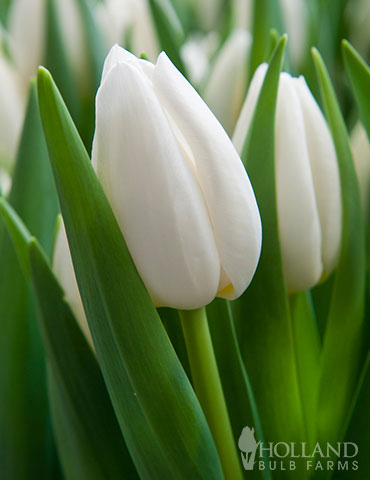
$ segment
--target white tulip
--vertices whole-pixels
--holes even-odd
[[[137,55],[141,55],[144,51],[150,59],[156,58],[159,52],[159,43],[148,4],[148,0],[105,0],[105,2],[97,4],[95,11],[96,17],[105,38],[107,47],[109,50],[114,43],[125,44],[128,36],[131,49]]]
[[[37,68],[42,62],[44,57],[45,41],[44,42],[46,27],[45,14],[47,5],[45,0],[13,0],[9,14],[9,31],[11,39],[10,48],[12,57],[18,70],[24,80],[24,88],[27,89],[30,77],[36,74]]]
[[[214,31],[205,35],[199,34],[195,34],[190,36],[181,48],[180,53],[186,69],[187,75],[192,84],[197,87],[201,87],[209,72],[210,66],[210,59],[216,51],[219,45],[219,35]]]
[[[237,152],[220,124],[201,98],[165,55],[161,54],[155,64],[137,58],[118,46],[114,46],[106,60],[101,83],[96,100],[96,128],[93,146],[92,162],[115,214],[137,268],[156,306],[167,306],[183,309],[194,309],[207,304],[216,296],[231,299],[238,297],[245,290],[252,278],[260,255],[261,231],[259,212],[250,182]]]
[[[74,270],[67,239],[64,223],[61,221],[58,231],[54,248],[53,261],[53,270],[60,284],[64,291],[66,301],[69,305],[83,333],[90,344],[93,348],[93,343],[79,292]]]
[[[285,27],[290,39],[288,46],[291,56],[292,61],[294,65],[299,65],[303,58],[307,44],[308,7],[307,6],[305,0],[280,0],[281,9]]]
[[[190,0],[190,4],[191,4],[198,22],[198,23],[202,30],[209,31],[214,30],[217,24],[222,8],[222,0],[201,0],[203,1],[195,0]]]
[[[25,97],[24,92],[21,86],[21,80],[14,66],[0,54],[0,164],[9,170],[15,158],[24,117],[25,105]]]
[[[351,133],[350,139],[353,156],[354,164],[359,184],[360,191],[363,210],[366,222],[368,222],[370,195],[370,143],[366,131],[361,122],[358,122],[355,126]]]
[[[216,58],[203,93],[203,97],[206,102],[224,127],[227,132],[231,135],[237,121],[246,91],[247,72],[249,60],[249,54],[251,43],[251,34],[247,31],[242,29],[238,29],[233,31],[224,44]]]
[[[325,120],[303,77],[295,78],[283,72],[280,76],[275,126],[275,169],[280,242],[286,283],[289,292],[303,291],[312,287],[331,273],[335,266],[339,255],[341,236],[341,196],[339,172],[334,144]],[[233,137],[237,150],[241,152],[268,65],[263,64],[257,70],[252,82]]]
[[[9,16],[9,29],[11,54],[15,64],[23,79],[24,88],[28,90],[29,78],[36,74],[38,66],[44,63],[46,52],[47,16],[48,2],[44,0],[13,0]],[[68,61],[77,83],[83,89],[88,79],[88,60],[87,47],[80,9],[77,0],[53,0],[55,4],[56,14],[63,47]]]

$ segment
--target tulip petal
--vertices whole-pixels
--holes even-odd
[[[334,144],[328,126],[320,109],[302,76],[298,79],[294,79],[295,87],[299,97],[304,118],[307,143],[320,221],[321,226],[323,274],[324,279],[330,274],[337,262],[339,254],[341,242],[342,215],[341,200],[341,192],[339,171]]]
[[[64,223],[61,222],[56,239],[53,257],[53,270],[58,280],[64,291],[66,301],[69,305],[81,329],[93,350],[94,348],[93,343],[81,299],[75,275],[67,238]]]
[[[164,305],[184,309],[193,309],[209,303],[216,295],[220,273],[220,263],[206,206],[198,183],[181,151],[162,107],[154,93],[149,80],[138,68],[127,62],[120,62],[111,68],[98,92],[96,102],[96,130],[93,148],[93,163],[123,233],[130,252],[144,282],[156,305]]]
[[[299,98],[296,92],[294,82],[289,74],[283,73],[280,78],[275,128],[275,157],[278,213],[280,238],[285,277],[289,291],[299,291],[309,289],[319,281],[322,272],[321,249],[321,238],[319,217],[305,133],[305,124]]]
[[[231,299],[238,297],[247,287],[254,274],[260,254],[261,242],[261,230],[260,217],[253,190],[243,165],[231,141],[217,119],[194,89],[174,66],[165,54],[161,52],[152,75],[153,87],[161,102],[178,127],[191,150],[195,161],[198,177],[211,219],[216,243],[223,271],[223,278],[227,277],[232,284],[222,292],[219,292],[220,296]],[[223,281],[219,286],[220,290],[226,286]]]
[[[225,42],[216,59],[203,94],[204,99],[229,134],[231,134],[233,130],[241,108],[245,93],[245,87],[247,75],[248,59],[251,42],[251,36],[248,31],[241,29],[235,29]]]
[[[248,90],[247,96],[241,110],[232,138],[233,143],[237,151],[241,156],[244,145],[245,139],[251,123],[260,92],[268,66],[265,62],[259,66],[254,74]]]
[[[24,116],[24,97],[20,80],[15,69],[0,53],[0,103],[1,107],[0,112],[0,164],[11,163],[15,158],[18,143]]]

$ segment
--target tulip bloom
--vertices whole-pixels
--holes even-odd
[[[24,117],[25,102],[25,98],[18,73],[14,67],[0,52],[0,168],[9,169],[15,158]]]
[[[329,275],[335,267],[339,254],[341,238],[341,194],[339,173],[335,149],[327,124],[303,77],[295,78],[283,72],[280,76],[275,124],[275,166],[277,201],[280,241],[285,277],[288,291],[293,292],[309,289]],[[233,137],[234,144],[240,153],[250,123],[268,65],[263,64],[257,70],[254,76]]]
[[[97,3],[94,11],[97,22],[105,38],[108,51],[114,43],[125,44],[129,38],[130,45],[133,52],[138,55],[144,52],[150,58],[156,58],[159,52],[159,42],[153,21],[149,5],[147,0],[105,0],[105,2]]]
[[[233,131],[240,112],[245,94],[248,68],[249,54],[251,43],[251,35],[247,30],[241,29],[236,29],[231,33],[218,54],[212,68],[203,94],[203,98],[230,135]]]
[[[112,207],[136,266],[155,304],[184,309],[194,309],[207,304],[216,296],[231,299],[238,297],[247,287],[254,273],[260,255],[261,239],[260,217],[253,190],[241,161],[231,141],[215,117],[197,93],[170,61],[163,52],[155,65],[137,58],[118,46],[114,46],[106,60],[96,100],[96,129],[93,145],[92,162]]]

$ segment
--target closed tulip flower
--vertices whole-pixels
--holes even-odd
[[[245,95],[250,47],[251,43],[251,35],[247,30],[241,29],[236,29],[231,33],[216,57],[203,93],[203,97],[211,109],[222,124],[226,131],[231,135],[233,131],[241,109]]]
[[[370,143],[366,131],[361,122],[358,121],[351,133],[350,140],[354,163],[359,185],[364,216],[366,223],[368,223],[370,196]]]
[[[92,162],[112,207],[136,266],[155,304],[183,309],[194,309],[207,304],[216,296],[231,299],[238,297],[247,287],[254,273],[260,255],[261,239],[260,217],[253,190],[241,161],[231,141],[215,117],[197,93],[162,52],[155,65],[145,60],[140,60],[120,47],[114,46],[106,60],[96,100],[96,128],[93,146]]]
[[[333,271],[339,255],[341,236],[341,196],[339,172],[333,140],[323,115],[309,89],[303,77],[295,78],[286,73],[281,73],[280,79],[275,124],[275,167],[279,231],[284,271],[287,287],[290,292],[302,291],[310,288],[327,277]],[[267,67],[264,63],[258,68],[253,79],[233,137],[234,144],[240,153],[250,123]]]
[[[22,126],[24,116],[25,102],[25,96],[22,88],[20,78],[15,68],[0,52],[0,168],[3,167],[9,170],[15,158]],[[4,179],[5,173],[2,175]]]

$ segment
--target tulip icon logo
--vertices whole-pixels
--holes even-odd
[[[238,442],[239,449],[241,450],[241,456],[243,464],[245,470],[253,470],[255,456],[258,445],[254,437],[254,428],[251,429],[247,426],[243,428],[243,429]]]

